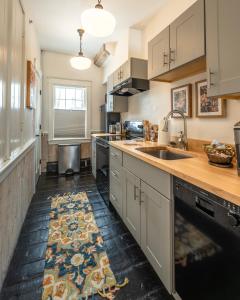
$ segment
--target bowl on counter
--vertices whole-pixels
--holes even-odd
[[[204,146],[204,150],[206,153],[208,157],[210,165],[211,164],[212,164],[224,167],[231,167],[232,165],[232,161],[235,155],[235,148],[231,145],[224,145],[218,146],[220,145],[205,144]]]

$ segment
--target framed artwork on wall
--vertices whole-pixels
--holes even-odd
[[[221,117],[225,117],[226,115],[226,102],[224,99],[216,97],[208,97],[207,94],[207,80],[204,80],[196,82],[196,116],[199,117],[203,118],[216,117],[214,118]]]
[[[26,96],[26,107],[30,109],[31,109],[35,108],[36,92],[36,79],[35,70],[33,65],[31,61],[27,61],[27,77]]]
[[[171,89],[171,106],[172,110],[178,110],[183,111],[186,117],[192,117],[192,84],[187,84],[185,85]],[[173,117],[180,117],[177,115]]]

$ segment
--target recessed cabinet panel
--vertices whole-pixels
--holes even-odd
[[[240,61],[239,57],[240,49],[240,36],[239,32],[240,26],[240,20],[239,16],[240,8],[240,0],[206,0],[206,27],[207,49],[207,60],[208,82],[209,87],[208,92],[208,96],[216,96],[236,94],[240,94]]]
[[[151,41],[149,42],[148,51],[148,79],[151,79],[155,77],[168,71],[169,71],[169,34],[170,30],[168,26],[165,30],[164,30],[157,36]]]
[[[171,294],[171,235],[170,212],[170,201],[148,185],[141,181],[141,245],[142,249],[167,289]]]
[[[204,14],[204,0],[199,0],[193,5],[178,18],[170,25],[170,69],[173,69],[185,64],[198,58],[205,55],[205,37]]]
[[[140,244],[140,207],[141,209],[140,202],[140,179],[133,174],[124,169],[123,174],[123,219],[126,225],[138,243]]]

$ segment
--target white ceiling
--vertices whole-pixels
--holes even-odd
[[[47,50],[73,54],[79,52],[79,38],[76,30],[81,27],[81,14],[86,8],[94,7],[98,0],[22,0],[23,5],[27,13],[33,21],[37,30],[39,37],[40,45],[43,50]],[[102,3],[105,9],[113,13],[116,18],[117,24],[116,29],[112,36],[105,38],[95,38],[85,34],[84,39],[84,54],[93,57],[98,51],[103,43],[109,41],[117,41],[118,34],[123,30],[136,25],[137,23],[144,27],[144,21],[156,13],[156,11],[168,0],[118,0],[102,0]]]

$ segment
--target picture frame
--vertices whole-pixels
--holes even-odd
[[[34,109],[36,104],[35,102],[36,100],[36,79],[35,70],[33,65],[31,61],[27,61],[27,75],[26,94],[26,107],[29,109]]]
[[[171,89],[171,109],[174,110],[179,110],[183,111],[185,116],[189,118],[193,117],[192,116],[192,84],[187,84],[177,87]],[[175,115],[174,118],[178,118],[181,116]]]
[[[226,103],[225,99],[220,98],[216,97],[207,97],[207,80],[202,80],[195,83],[196,91],[196,117],[201,118],[222,118],[226,116]]]

